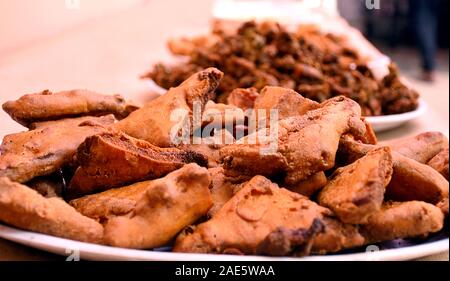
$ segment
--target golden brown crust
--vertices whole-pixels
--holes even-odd
[[[152,181],[151,185],[137,202],[133,211],[128,216],[120,216],[111,218],[106,224],[104,237],[107,244],[118,247],[133,248],[151,248],[163,246],[175,237],[175,235],[185,227],[193,223],[206,214],[212,205],[211,195],[209,189],[211,179],[207,169],[202,168],[195,164],[189,164],[178,170],[175,171],[163,178]]]
[[[167,93],[151,101],[140,109],[135,111],[126,118],[115,124],[116,129],[124,132],[133,137],[145,140],[159,147],[170,147],[175,146],[171,139],[171,131],[178,121],[170,121],[171,113],[178,109],[178,112],[184,111],[188,116],[192,115],[193,105],[196,101],[200,103],[202,108],[210,98],[214,95],[214,91],[218,85],[223,75],[222,72],[214,68],[208,68],[193,75],[177,87],[169,89]]]
[[[29,181],[35,177],[49,175],[66,165],[71,163],[78,147],[87,137],[107,131],[108,129],[95,123],[89,122],[85,122],[77,126],[62,126],[46,127],[39,129],[5,136],[2,144],[0,148],[1,153],[0,162],[0,177],[9,177],[11,180],[23,183]]]
[[[13,182],[3,176],[0,180],[0,220],[8,224],[24,229],[65,238],[87,242],[96,243],[102,243],[103,237],[103,227],[95,221],[78,213],[75,209],[59,198],[45,198],[35,191],[23,185]]]
[[[447,148],[445,149],[444,149],[432,158],[427,164],[428,165],[437,171],[447,179],[448,182],[449,178],[449,149]]]
[[[374,214],[369,218],[368,223],[362,226],[361,231],[369,243],[396,239],[400,238],[417,237],[424,237],[431,233],[437,232],[442,229],[443,225],[444,216],[440,209],[431,204],[419,201],[411,201],[407,202],[386,202],[383,206],[381,210]]]
[[[281,227],[292,230],[309,229],[315,219],[321,219],[324,214],[329,214],[328,210],[317,205],[303,196],[280,187],[261,176],[256,176],[246,184],[208,221],[197,226],[193,231],[186,231],[177,238],[173,251],[180,252],[225,253],[231,250],[246,254],[256,254],[258,247],[268,235]]]
[[[305,196],[310,197],[320,190],[321,189],[326,185],[328,181],[326,176],[324,172],[319,172],[315,174],[293,186],[287,186],[285,187],[291,191],[301,194]]]
[[[3,108],[14,120],[27,127],[30,123],[37,122],[48,121],[81,116],[98,116],[110,114],[114,114],[119,119],[125,117],[138,108],[137,106],[127,103],[124,98],[119,95],[102,95],[89,90],[78,90],[62,91],[64,92],[53,93],[48,90],[38,93],[25,95],[15,101],[10,101],[3,104]]]
[[[77,156],[77,161],[80,165],[76,171],[72,179],[68,190],[71,197],[92,193],[97,191],[101,191],[139,181],[158,178],[167,174],[179,168],[188,163],[196,162],[202,165],[206,165],[207,161],[202,155],[192,151],[186,151],[175,148],[159,148],[145,141],[130,137],[122,133],[114,132],[108,132],[89,137],[82,143],[78,149]]]
[[[230,92],[230,93],[227,98],[227,104],[236,106],[244,110],[250,109],[254,108],[254,105],[255,101],[259,95],[255,88],[237,88]]]
[[[109,126],[115,123],[116,119],[112,114],[98,117],[92,116],[87,116],[72,118],[68,118],[57,120],[52,121],[36,122],[32,123],[28,126],[30,130],[41,129],[41,128],[59,126],[78,126],[83,123],[87,122],[92,123],[96,123],[103,126]]]
[[[392,176],[392,159],[389,147],[382,147],[371,151],[366,155],[348,166],[343,167],[336,170],[332,178],[319,194],[318,201],[320,205],[330,208],[343,223],[360,224],[366,223],[369,216],[380,209],[384,196],[385,188]]]

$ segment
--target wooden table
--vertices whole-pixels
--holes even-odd
[[[147,82],[140,80],[139,76],[147,71],[156,61],[169,61],[171,57],[166,49],[165,42],[170,37],[181,35],[191,35],[207,32],[210,18],[211,1],[203,0],[196,0],[194,7],[191,1],[134,1],[138,3],[95,18],[91,18],[75,26],[41,38],[34,38],[32,42],[0,53],[0,103],[17,98],[24,94],[50,89],[55,91],[76,88],[86,88],[103,93],[120,93],[129,98],[143,102],[155,96],[148,89]],[[444,132],[448,135],[449,125],[448,120],[448,72],[446,77],[439,77],[441,83],[447,83],[439,89],[430,89],[426,84],[415,84],[432,109],[423,117],[396,130],[378,135],[381,140],[411,135],[428,130],[436,130]],[[57,260],[63,258],[0,239],[0,260]],[[25,129],[13,122],[5,113],[0,112],[0,136]],[[448,252],[442,257],[432,257],[432,259],[448,259]],[[82,1],[80,10],[75,12],[81,15],[84,13]],[[40,32],[29,25],[30,32]],[[66,8],[57,6],[54,12]],[[431,95],[432,91],[438,91],[437,95]],[[21,24],[27,24],[25,18]],[[43,13],[42,18],[47,17]]]

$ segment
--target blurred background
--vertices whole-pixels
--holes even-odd
[[[166,47],[166,40],[172,37],[196,35],[207,32],[212,19],[241,20],[256,18],[272,18],[289,24],[306,23],[317,23],[337,32],[344,32],[336,19],[344,19],[357,29],[377,47],[397,63],[405,76],[431,105],[429,118],[442,120],[436,124],[414,123],[402,128],[407,133],[418,127],[448,131],[449,70],[448,65],[448,0],[278,0],[274,1],[258,0],[198,0],[192,1],[172,0],[0,0],[0,102],[17,98],[23,94],[40,91],[47,88],[55,91],[74,88],[87,88],[104,93],[120,93],[138,100],[150,99],[147,82],[138,78],[156,62],[173,60]],[[1,122],[0,135],[21,128],[12,122]],[[9,120],[6,114],[0,113],[1,120]]]

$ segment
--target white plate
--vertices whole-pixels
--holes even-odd
[[[413,111],[400,114],[387,115],[383,116],[366,117],[366,119],[372,126],[375,132],[380,132],[388,130],[393,129],[407,122],[415,119],[419,117],[425,113],[427,109],[427,105],[425,101],[421,98],[419,98],[419,105],[417,109]]]
[[[449,239],[447,238],[414,246],[378,251],[370,251],[358,253],[320,256],[310,256],[301,258],[283,257],[248,256],[175,253],[164,251],[136,250],[112,247],[80,242],[37,233],[25,231],[0,224],[0,237],[12,241],[28,246],[64,256],[68,256],[74,254],[85,260],[103,260],[113,261],[122,260],[161,261],[185,261],[189,260],[200,261],[297,261],[301,260],[310,261],[332,261],[336,260],[341,261],[349,260],[354,261],[395,261],[415,259],[448,251],[449,247]]]

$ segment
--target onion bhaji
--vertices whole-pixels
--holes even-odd
[[[449,149],[447,148],[436,154],[432,159],[431,157],[430,161],[426,164],[431,167],[437,171],[444,176],[447,180],[448,182],[449,178]]]
[[[218,87],[216,100],[225,104],[234,89],[254,87],[258,91],[268,85],[293,89],[304,96],[317,102],[322,102],[335,96],[343,95],[357,101],[360,105],[364,116],[396,114],[415,110],[418,106],[418,93],[405,85],[399,76],[399,72],[395,64],[388,67],[389,74],[380,81],[375,78],[369,66],[369,62],[358,54],[344,37],[331,34],[325,34],[315,28],[301,28],[296,32],[291,32],[279,24],[268,22],[246,22],[234,31],[225,31],[225,28],[215,28],[212,35],[201,38],[215,38],[210,40],[188,39],[172,40],[169,45],[174,54],[188,56],[189,61],[175,65],[166,65],[159,63],[144,77],[150,78],[162,87],[168,89],[177,85],[199,70],[214,66],[226,73],[222,84]]]

